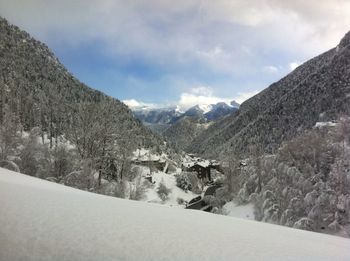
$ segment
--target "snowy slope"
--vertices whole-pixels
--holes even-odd
[[[2,169],[0,169],[0,260],[195,260],[350,260],[350,240],[272,225],[201,212],[125,200],[89,193]]]
[[[181,172],[181,169],[177,169],[177,172],[168,174],[160,171],[156,171],[152,173],[152,182],[155,183],[151,185],[146,189],[144,197],[140,200],[143,201],[161,204],[169,206],[179,206],[183,208],[186,206],[184,204],[180,205],[178,202],[179,197],[180,198],[187,202],[194,198],[198,196],[198,194],[196,194],[191,191],[186,192],[180,188],[176,184],[176,174]],[[168,197],[165,201],[162,201],[157,192],[158,187],[162,182],[170,191]],[[148,166],[134,166],[134,168],[137,168],[142,177],[149,176],[150,171]]]
[[[233,217],[246,219],[250,220],[254,220],[254,208],[253,204],[239,205],[231,201],[231,202],[226,203],[223,207],[223,214],[229,216]]]

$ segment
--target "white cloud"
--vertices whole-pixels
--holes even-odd
[[[190,93],[198,95],[208,96],[212,96],[213,92],[213,89],[211,87],[205,86],[197,86],[199,87],[194,87],[190,89]]]
[[[292,62],[289,64],[289,68],[291,72],[292,71],[298,67],[301,63],[299,62]]]
[[[138,101],[134,99],[130,99],[126,100],[123,100],[122,102],[127,105],[130,109],[134,110],[139,109],[154,108],[157,106],[154,104],[150,103],[146,103]]]
[[[233,1],[221,0],[213,1],[191,0],[178,0],[175,5],[173,1],[167,0],[143,1],[139,0],[126,2],[121,0],[78,0],[74,1],[68,0],[55,1],[39,0],[13,0],[9,1],[0,1],[0,8],[2,15],[45,41],[62,41],[77,45],[92,41],[102,42],[107,55],[114,54],[137,57],[159,63],[184,63],[197,59],[221,70],[233,67],[233,71],[242,67],[242,63],[252,66],[259,55],[257,48],[267,48],[288,51],[302,52],[310,56],[335,46],[350,27],[350,1],[346,0],[331,1],[327,0],[311,0],[307,1],[295,0],[282,1],[278,0],[253,0],[249,1],[241,0]],[[255,50],[255,57],[250,57],[239,47],[244,45],[250,50]],[[56,39],[51,38],[56,35]]]
[[[276,66],[270,65],[269,66],[265,66],[263,67],[263,71],[269,73],[277,73],[279,70]]]
[[[215,96],[211,87],[203,86],[199,86],[190,89],[189,92],[185,92],[180,95],[180,99],[177,103],[177,104],[182,111],[184,111],[196,105],[201,105],[205,106],[218,103],[219,102],[224,102],[228,103],[233,100],[228,98],[223,98]]]
[[[174,103],[168,104],[158,104],[141,102],[134,99],[124,100],[123,101],[129,108],[133,110],[162,108],[175,107],[181,111],[185,111],[191,107],[198,105],[206,106],[220,102],[224,102],[228,104],[232,101],[236,101],[237,103],[242,104],[246,100],[257,94],[259,91],[255,90],[246,92],[238,92],[236,96],[231,97],[227,98],[219,97],[213,94],[213,88],[208,86],[198,86],[190,89],[186,92],[181,93],[178,101]]]
[[[234,100],[240,104],[241,104],[246,100],[252,97],[258,93],[260,92],[256,90],[253,91],[245,92],[239,92],[234,99]]]

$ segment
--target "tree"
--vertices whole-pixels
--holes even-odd
[[[253,164],[255,168],[256,174],[258,178],[257,183],[258,187],[256,192],[259,193],[261,192],[262,188],[262,170],[263,172],[262,165],[262,160],[264,153],[261,145],[252,145],[250,148],[250,154],[252,158]]]
[[[13,155],[14,152],[19,144],[20,140],[20,133],[19,135],[20,126],[19,121],[15,114],[10,111],[9,107],[7,106],[6,105],[4,109],[3,122],[0,126],[0,160],[5,160],[9,157],[7,156]]]
[[[226,159],[224,162],[224,169],[225,181],[227,188],[227,192],[229,196],[229,197],[233,197],[233,195],[237,193],[239,189],[239,179],[241,171],[240,168],[240,162],[237,156],[233,151]]]

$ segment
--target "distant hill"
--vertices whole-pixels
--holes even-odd
[[[129,108],[121,102],[87,86],[74,77],[58,60],[46,45],[32,38],[29,34],[10,24],[4,19],[0,17],[0,123],[2,123],[5,106],[9,107],[12,112],[17,116],[26,131],[38,126],[50,136],[66,134],[66,130],[72,123],[72,118],[79,117],[79,106],[84,103],[90,103],[95,104],[109,102],[113,105],[111,111],[113,121],[117,127],[121,138],[129,139],[135,145],[152,146],[161,142],[160,138],[155,135],[147,128],[143,126],[139,120],[135,119]]]
[[[196,118],[187,116],[182,118],[172,125],[167,129],[163,133],[163,135],[167,141],[171,143],[176,149],[186,150],[187,146],[203,131],[211,124],[201,122],[201,118]]]
[[[247,153],[249,145],[260,143],[266,151],[271,151],[279,146],[283,141],[291,139],[299,132],[313,127],[317,121],[325,121],[337,118],[341,113],[350,113],[350,31],[341,41],[338,46],[304,63],[278,82],[274,83],[258,94],[243,103],[237,111],[229,116],[217,121],[195,138],[187,150],[204,155],[218,157],[231,150],[241,153]]]

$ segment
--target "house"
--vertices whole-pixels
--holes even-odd
[[[147,166],[153,170],[165,171],[167,165],[167,156],[164,154],[158,155],[160,154],[152,153],[146,149],[138,149],[132,154],[134,154],[131,160],[136,165],[140,165]]]
[[[204,160],[191,154],[186,156],[182,164],[182,170],[184,171],[195,172],[197,173],[197,177],[205,182],[209,182],[212,181],[212,177],[211,170],[214,169],[219,172],[223,173],[222,167],[221,167],[220,163],[214,160]]]
[[[211,166],[210,161],[206,160],[197,160],[199,161],[184,162],[182,166],[182,169],[185,171],[192,172],[196,172],[198,178],[203,180],[204,181],[211,181]]]

